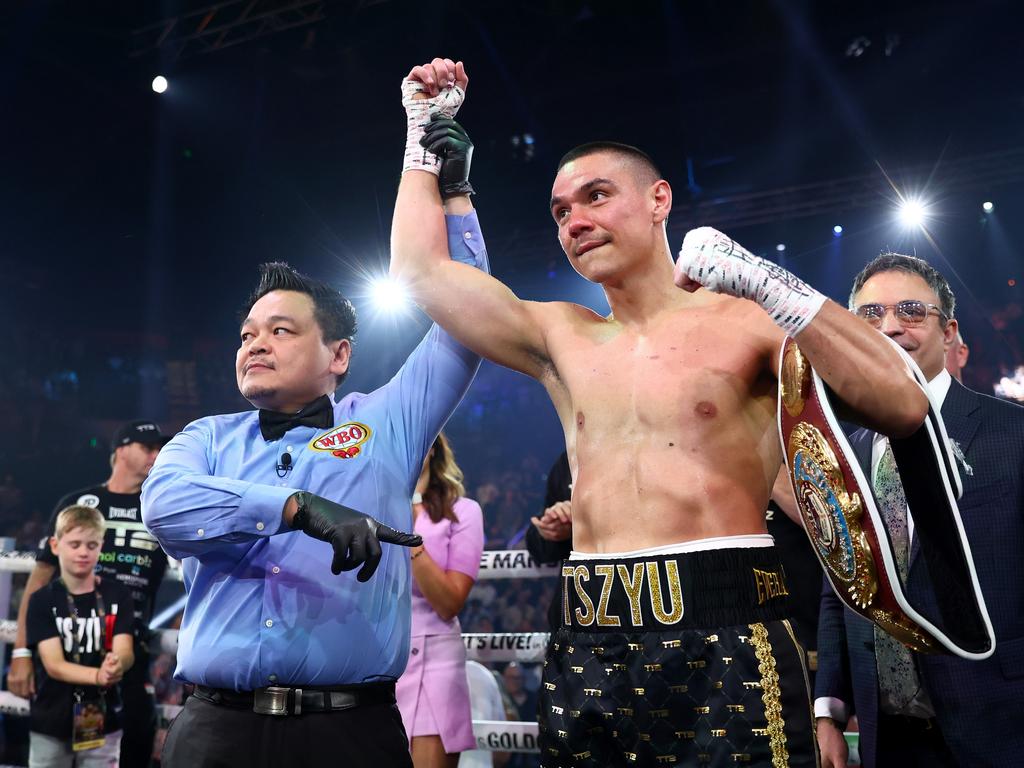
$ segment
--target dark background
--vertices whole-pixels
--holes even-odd
[[[465,60],[472,81],[460,119],[477,142],[472,181],[495,272],[525,298],[572,298],[601,310],[604,296],[573,273],[558,247],[546,204],[557,159],[576,143],[603,138],[632,142],[650,151],[675,189],[672,247],[693,224],[714,223],[757,252],[779,260],[838,300],[845,300],[851,278],[867,260],[887,246],[926,257],[951,279],[972,357],[966,381],[983,391],[1024,359],[1021,352],[1021,201],[1024,190],[1024,48],[1016,37],[1021,15],[1014,2],[582,2],[468,3],[344,2],[61,2],[9,0],[0,7],[0,314],[5,342],[0,363],[0,472],[19,493],[18,515],[40,515],[67,489],[105,476],[108,435],[120,421],[143,415],[173,431],[199,415],[247,408],[234,389],[235,316],[263,261],[281,259],[337,285],[356,301],[362,325],[348,389],[369,390],[389,378],[426,327],[423,317],[379,317],[367,297],[367,278],[386,269],[390,220],[405,138],[398,84],[410,67],[439,54]],[[508,473],[533,494],[560,448],[561,430],[539,385],[487,364],[450,429],[472,487]],[[899,228],[892,211],[899,196],[922,195],[932,204],[927,233]],[[159,96],[149,86],[154,74],[167,75],[171,88]],[[995,202],[993,214],[982,214],[982,200]]]

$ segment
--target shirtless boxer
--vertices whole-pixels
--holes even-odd
[[[469,83],[461,63],[438,58],[411,71],[402,87],[410,131],[392,231],[392,270],[431,317],[469,348],[544,384],[562,422],[573,475],[573,555],[563,566],[564,617],[546,661],[540,708],[542,766],[679,765],[815,765],[817,760],[801,651],[785,618],[786,584],[765,525],[764,511],[782,458],[775,425],[778,355],[785,334],[798,337],[802,351],[849,409],[845,416],[895,437],[912,433],[926,417],[927,399],[889,344],[853,315],[782,269],[748,253],[712,229],[688,234],[674,270],[665,228],[672,201],[672,190],[645,154],[631,147],[607,143],[585,145],[564,156],[554,181],[550,206],[562,247],[577,273],[603,287],[612,312],[606,318],[574,303],[521,301],[498,280],[448,260],[443,206],[436,179],[412,163],[424,158],[420,143],[446,159],[441,185],[464,189],[446,168],[468,175],[471,144],[460,126],[449,119],[429,121],[428,111],[453,117]]]

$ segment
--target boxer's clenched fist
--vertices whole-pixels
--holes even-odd
[[[702,286],[711,291],[754,301],[759,304],[788,335],[793,336],[809,324],[827,298],[788,271],[772,262],[755,255],[724,234],[710,227],[702,227],[687,232],[674,269],[674,281],[677,286],[691,292]]]
[[[416,170],[426,171],[436,175],[440,172],[441,159],[421,146],[424,130],[432,115],[437,114],[453,119],[464,100],[469,81],[463,63],[437,57],[430,62],[413,68],[402,82],[402,103],[406,111],[407,127],[407,139],[403,171]]]

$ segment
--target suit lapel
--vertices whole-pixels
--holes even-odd
[[[872,483],[871,466],[872,443],[875,433],[867,429],[862,428],[851,434],[849,440],[855,456],[868,482],[870,489]]]
[[[966,454],[974,437],[979,425],[979,420],[975,413],[980,408],[980,404],[978,395],[953,379],[942,407],[941,414],[950,438],[957,442],[962,452]]]

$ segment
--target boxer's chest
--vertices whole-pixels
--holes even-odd
[[[734,323],[715,323],[710,319],[699,322],[671,322],[645,333],[624,332],[607,338],[587,339],[561,356],[559,370],[573,408],[572,419],[577,429],[611,429],[626,433],[632,430],[646,431],[714,423],[742,415],[753,401],[772,396],[773,384],[762,350]]]

